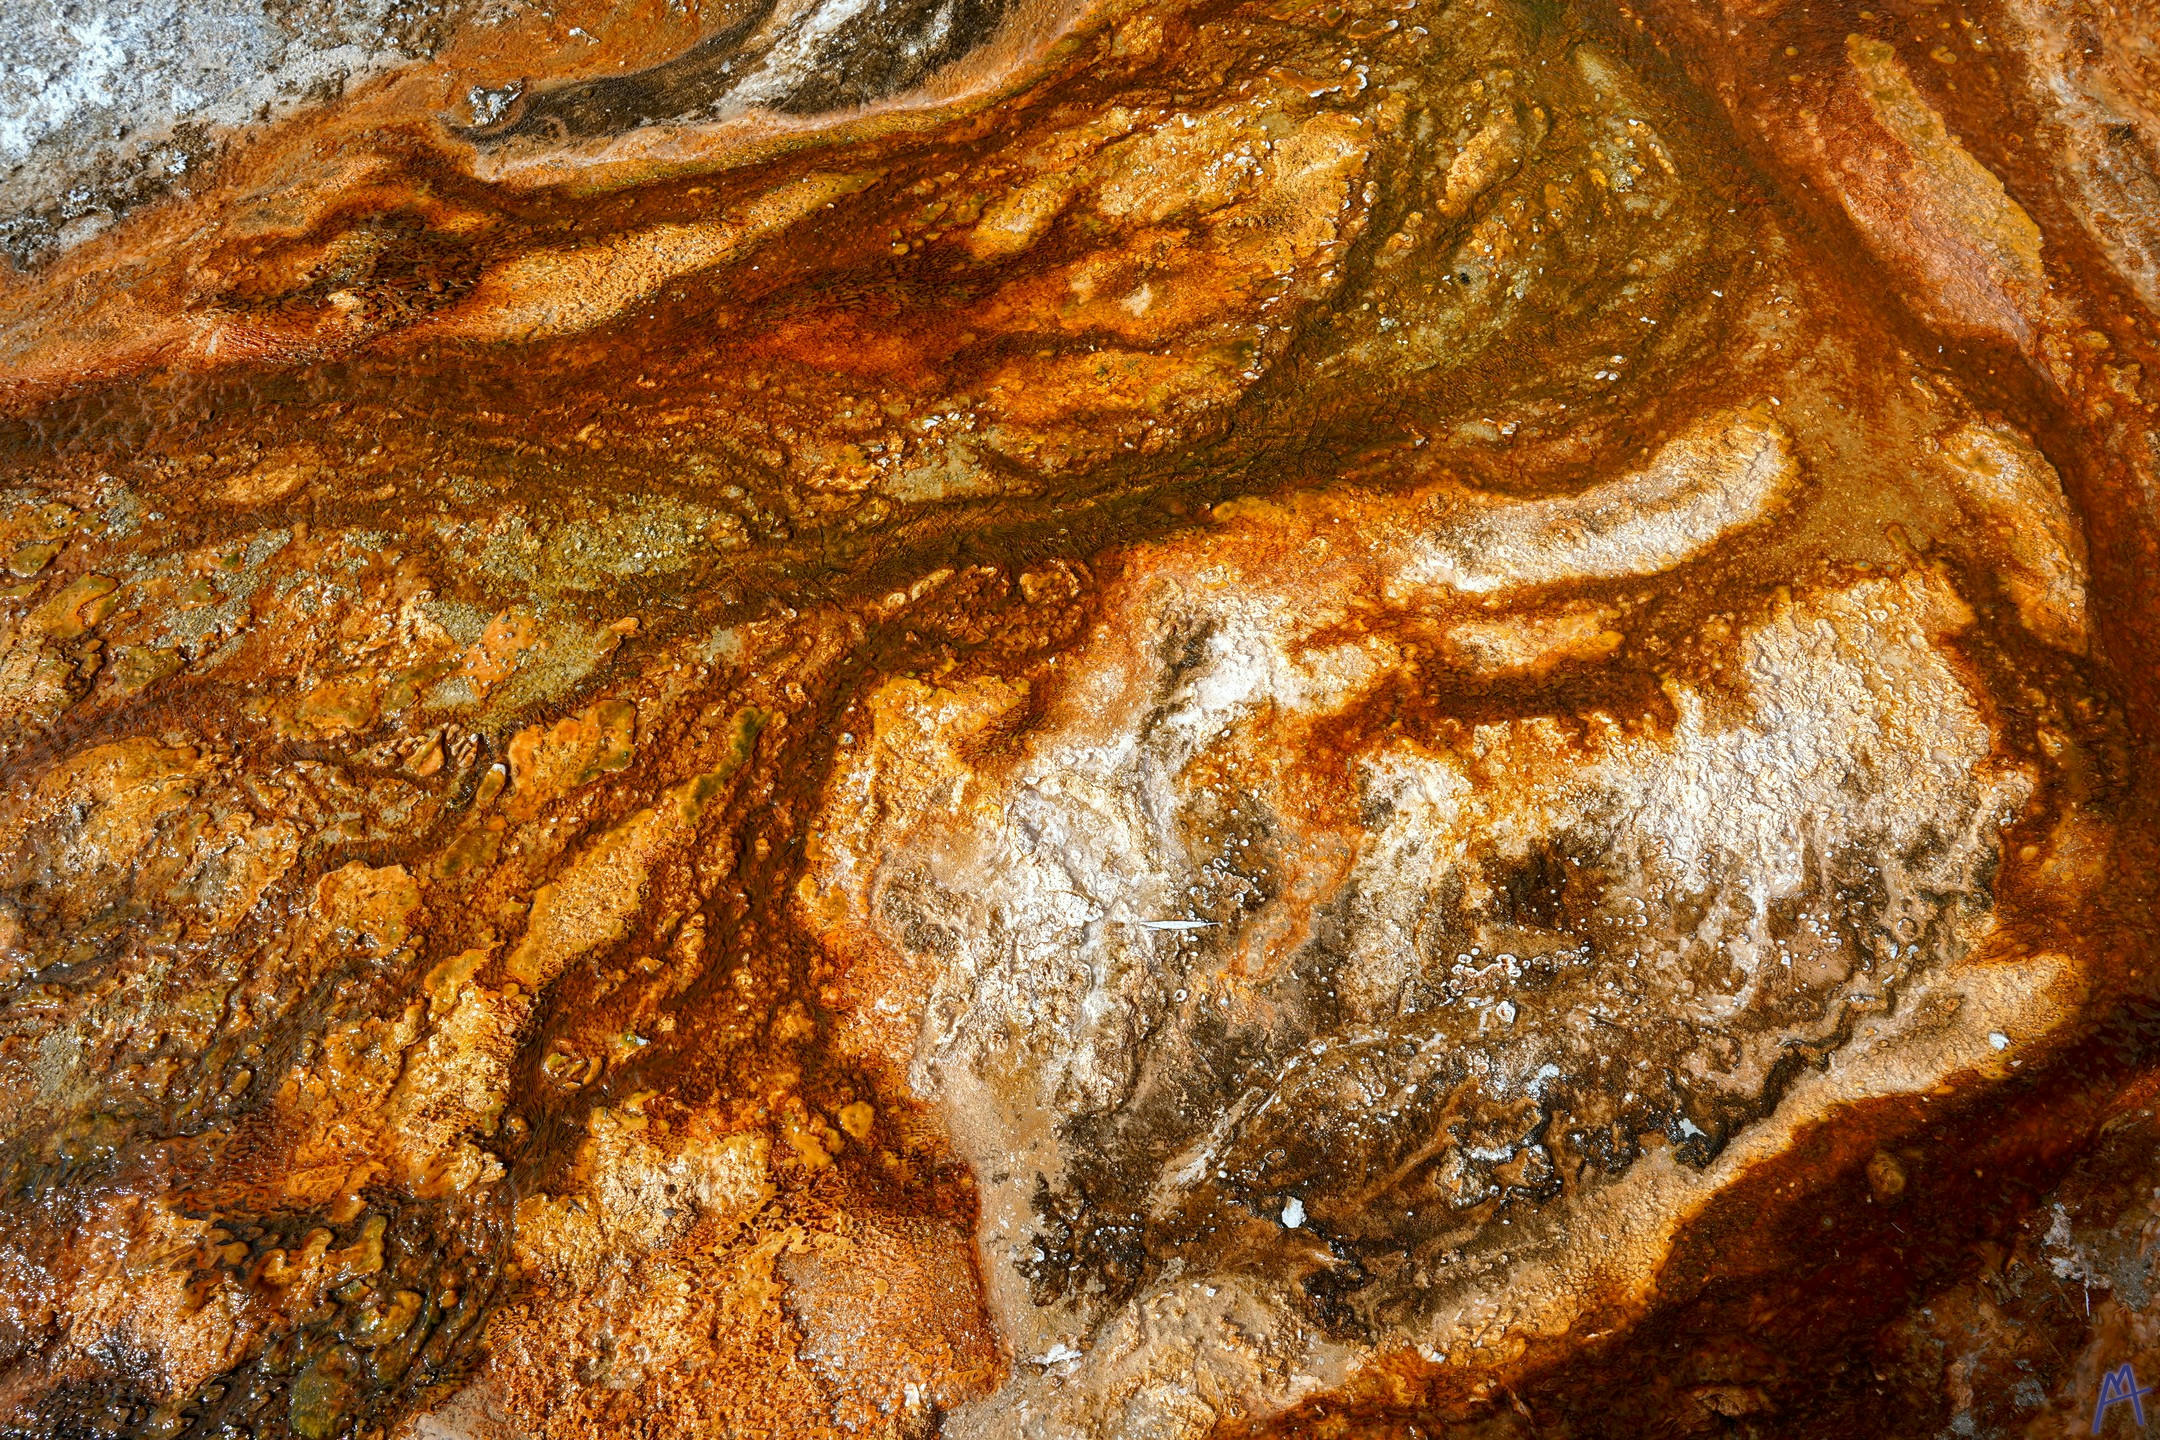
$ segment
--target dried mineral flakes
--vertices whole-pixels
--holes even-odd
[[[1925,568],[1780,602],[1709,664],[1743,678],[1718,699],[1676,678],[1664,682],[1662,724],[1595,709],[1565,728],[1546,716],[1347,741],[1400,672],[1373,661],[1395,644],[1316,645],[1371,593],[1430,595],[1430,541],[1385,519],[1327,533],[1369,558],[1364,584],[1330,586],[1328,605],[1264,557],[1297,548],[1289,517],[1175,545],[1137,565],[1107,603],[1118,618],[1022,750],[974,772],[959,732],[924,747],[950,769],[888,767],[835,785],[846,806],[886,817],[828,871],[858,896],[853,922],[894,953],[891,974],[923,979],[866,1007],[916,1017],[911,1086],[937,1105],[985,1182],[984,1227],[1037,1233],[1033,1261],[988,1278],[1001,1329],[1034,1345],[1072,1342],[1171,1256],[1184,1277],[1230,1278],[1209,1256],[1243,1254],[1236,1218],[1275,1208],[1297,1230],[1309,1206],[1267,1200],[1289,1178],[1314,1187],[1311,1214],[1336,1235],[1407,1256],[1397,1281],[1373,1280],[1297,1349],[1308,1369],[1347,1367],[1361,1344],[1464,1346],[1448,1284],[1404,1283],[1441,1251],[1488,1244],[1503,1215],[1522,1206],[1594,1209],[1608,1185],[1679,1218],[1699,1203],[1629,1176],[1646,1133],[1704,1159],[1764,1114],[1794,1045],[1838,1048],[1880,996],[1924,1008],[1993,933],[1983,878],[2001,864],[1996,832],[2033,794],[2031,769],[2004,765],[1948,647],[1973,619],[1940,575]],[[1172,950],[1106,921],[1180,902],[1214,913],[1223,932]],[[1511,1324],[1535,1333],[1563,1330],[1595,1292],[1558,1285],[1518,1299]],[[1120,1402],[1081,1370],[1059,1390],[1066,1423],[1105,1434]],[[2061,1006],[2056,966],[2032,961],[1999,1003]],[[1315,1325],[1309,1299],[1248,1283],[1247,1305],[1284,1309],[1277,1326]],[[1947,1061],[1971,1057],[1987,1009],[1966,994]],[[1525,1219],[1580,1263],[1594,1251],[1565,1219]],[[1235,1414],[1282,1403],[1254,1377],[1218,1397]],[[927,714],[978,726],[965,708],[875,704],[912,728]],[[1089,1226],[1131,1225],[1145,1246],[1123,1261]],[[1234,1069],[1207,1056],[1227,1033],[1248,1059]],[[1643,1265],[1621,1250],[1600,1257],[1615,1278]],[[1562,529],[1555,564],[1580,551],[1575,529]],[[1473,1294],[1491,1281],[1483,1265],[1456,1280]],[[1539,1243],[1526,1232],[1509,1243],[1526,1265]],[[983,795],[957,814],[941,797]],[[1643,571],[1675,564],[1653,546]]]
[[[699,1440],[718,1435],[1092,1440],[1441,1435],[2000,1435],[2089,1428],[2098,1377],[2160,1362],[2153,952],[2160,774],[2159,180],[2151,7],[2023,0],[1550,3],[908,0],[286,8],[82,4],[0,25],[18,63],[0,87],[0,758],[0,1433],[175,1440]]]
[[[1717,417],[1666,446],[1643,472],[1563,499],[1484,504],[1463,521],[1443,526],[1420,558],[1409,565],[1392,598],[1435,584],[1473,593],[1583,579],[1656,574],[1675,568],[1738,529],[1762,522],[1787,498],[1800,480],[1789,437],[1766,405],[1733,417]]]

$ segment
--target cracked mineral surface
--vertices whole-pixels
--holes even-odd
[[[180,1440],[700,1440],[717,1436],[1097,1440],[2133,1434],[2116,1377],[2160,1365],[2160,19],[2125,0],[468,0],[0,3],[0,1367],[0,1436]]]

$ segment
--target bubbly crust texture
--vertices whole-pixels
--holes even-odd
[[[2160,28],[2133,6],[2012,0],[1345,0],[1344,4],[835,0],[122,7],[0,22],[0,469],[0,1435],[333,1440],[679,1440],[727,1435],[992,1440],[2085,1433],[2119,1366],[2160,1376],[2160,954],[2160,105]]]

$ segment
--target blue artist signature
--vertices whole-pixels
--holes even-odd
[[[2132,1365],[2126,1361],[2103,1377],[2092,1421],[2091,1433],[2098,1436],[2111,1409],[2116,1406],[2126,1404],[2130,1407],[2135,1425],[2141,1429],[2146,1423],[2141,1398],[2153,1388],[2139,1386]]]

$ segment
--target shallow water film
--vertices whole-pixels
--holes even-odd
[[[2160,12],[2136,0],[200,0],[0,0],[0,1436],[299,1440],[1129,1440],[2136,1435],[2160,1421],[2160,706]]]

